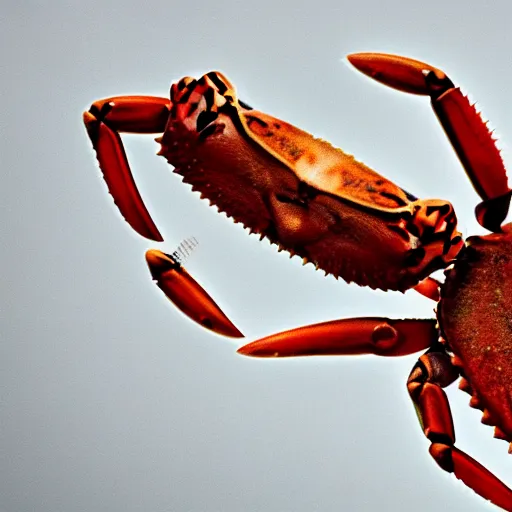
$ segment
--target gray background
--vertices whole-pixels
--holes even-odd
[[[496,128],[510,167],[512,132],[510,100],[512,35],[510,1],[295,1],[135,2],[131,1],[39,2],[4,2],[0,33],[1,52],[2,284],[0,378],[0,508],[1,512],[298,511],[495,510],[432,462],[404,384],[417,355],[391,360],[372,357],[261,361],[235,355],[237,344],[203,330],[171,307],[150,280],[142,254],[154,244],[138,237],[122,220],[106,190],[81,121],[81,113],[95,98],[128,93],[167,95],[171,81],[219,68],[232,79],[244,101],[334,142],[417,195],[446,198],[455,204],[464,234],[480,233],[471,211],[478,200],[424,98],[406,96],[374,84],[348,67],[342,57],[353,51],[382,51],[409,55],[441,67],[475,99]],[[195,196],[155,153],[152,137],[125,137],[137,182],[166,241],[161,248],[171,252],[184,237],[194,235],[201,243],[186,266],[201,281],[250,340],[286,328],[336,318],[366,315],[430,317],[434,304],[418,295],[376,292],[327,278],[246,233]],[[450,390],[459,444],[511,484],[512,472],[506,444],[492,439],[492,429],[479,424],[480,413],[467,407],[469,397],[452,386]]]

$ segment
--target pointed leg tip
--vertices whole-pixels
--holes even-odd
[[[186,313],[191,319],[205,328],[217,334],[225,337],[237,339],[244,338],[244,334],[239,330],[214,302],[212,301],[207,309],[208,310],[202,310],[201,303],[194,305],[200,307],[197,311],[192,308]]]
[[[191,319],[206,329],[224,337],[237,339],[244,338],[244,334],[233,324],[219,308],[215,304],[215,311],[209,311],[207,312],[190,310],[184,313]]]
[[[244,356],[252,357],[254,356],[251,349],[249,348],[251,344],[247,344],[237,349],[237,353]]]
[[[154,232],[152,234],[150,239],[156,242],[163,242],[164,240],[163,236],[162,236],[158,230],[158,229],[155,228]]]
[[[245,345],[241,347],[237,350],[237,353],[244,356],[258,358],[266,358],[279,357],[279,352],[270,352],[263,347],[257,342],[253,342]]]
[[[346,56],[348,62],[361,72],[371,77],[372,64],[374,60],[374,56],[379,55],[374,53],[364,52],[360,52],[356,53],[351,53]]]
[[[245,337],[243,333],[232,323],[228,320],[229,321],[229,325],[227,324],[223,326],[216,331],[219,334],[221,334],[227,337],[238,339],[243,338]]]
[[[352,64],[354,64],[354,61],[357,62],[357,58],[359,54],[360,55],[359,53],[351,53],[346,55],[346,59]]]
[[[204,327],[219,335],[230,338],[236,339],[245,338],[244,334],[240,331],[228,317],[205,291],[201,289],[201,293],[202,297],[197,305],[200,309],[190,315],[190,317]],[[201,312],[202,306],[205,309]]]

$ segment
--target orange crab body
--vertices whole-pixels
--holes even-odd
[[[375,289],[405,291],[412,288],[438,303],[438,319],[390,319],[381,317],[342,319],[293,329],[246,344],[237,351],[241,354],[256,357],[371,354],[394,357],[425,350],[411,372],[406,384],[435,461],[480,495],[503,509],[512,512],[512,491],[488,470],[455,445],[455,433],[448,399],[443,389],[461,376],[460,387],[472,395],[471,405],[483,410],[483,422],[495,426],[495,436],[512,443],[512,306],[512,225],[503,226],[511,196],[503,160],[487,127],[468,100],[442,71],[422,62],[403,57],[374,53],[349,55],[350,62],[363,73],[398,90],[430,97],[431,105],[481,200],[475,210],[478,222],[493,234],[462,240],[452,205],[447,200],[419,200],[348,154],[294,126],[252,108],[238,99],[233,85],[219,72],[210,72],[200,78],[185,77],[171,86],[170,97],[122,96],[96,101],[83,118],[107,185],[125,220],[142,236],[159,241],[163,240],[136,187],[119,133],[158,133],[159,150],[183,180],[236,222],[330,274]],[[168,298],[183,312],[203,326],[221,335],[243,337],[206,291],[174,256],[152,249],[145,254],[152,277]],[[429,275],[445,268],[446,282],[440,283]]]
[[[462,244],[460,235],[456,230],[456,217],[449,202],[418,200],[338,148],[274,117],[245,107],[237,101],[233,87],[220,73],[211,72],[197,80],[187,77],[171,87],[171,108],[164,135],[157,139],[162,145],[160,152],[183,178],[219,209],[246,227],[331,274],[373,288],[406,290],[454,258]]]

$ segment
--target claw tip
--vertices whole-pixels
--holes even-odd
[[[254,342],[245,345],[237,349],[237,353],[244,356],[251,357],[268,357],[268,354],[262,353],[259,352],[257,348],[258,347],[254,347]],[[276,356],[278,355],[277,353]]]

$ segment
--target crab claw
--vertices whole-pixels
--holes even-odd
[[[444,72],[428,64],[410,58],[394,55],[379,53],[355,53],[347,56],[348,61],[361,72],[371,78],[383,84],[404,92],[421,95],[430,95],[431,91],[426,82],[425,78],[426,74],[433,72],[439,81],[447,78]]]
[[[145,238],[157,241],[164,241],[150,215],[139,192],[131,171],[121,138],[119,133],[161,133],[165,128],[169,112],[170,104],[169,99],[146,96],[119,96],[96,101],[91,106],[89,111],[83,113],[83,120],[89,137],[96,152],[98,161],[106,183],[115,203],[125,219],[135,231]]]
[[[443,71],[423,62],[400,56],[376,53],[356,53],[348,56],[348,60],[362,73],[386,85],[404,92],[429,96],[432,107],[449,140],[458,156],[475,190],[482,200],[476,210],[477,220],[483,227],[494,232],[499,232],[507,215],[512,191],[508,186],[507,173],[499,150],[496,145],[494,135],[475,108]]]
[[[437,334],[434,320],[394,319],[374,317],[363,317],[330,321],[294,329],[275,334],[250,343],[238,349],[238,353],[247,356],[267,358],[274,357],[289,357],[323,355],[345,355],[374,354],[382,356],[399,356],[416,352],[428,347]]]
[[[179,309],[190,318],[204,327],[217,333],[228,337],[239,338],[244,336],[226,316],[215,302],[208,294],[173,257],[158,250],[151,249],[146,252],[146,260],[153,279],[171,302]]]

